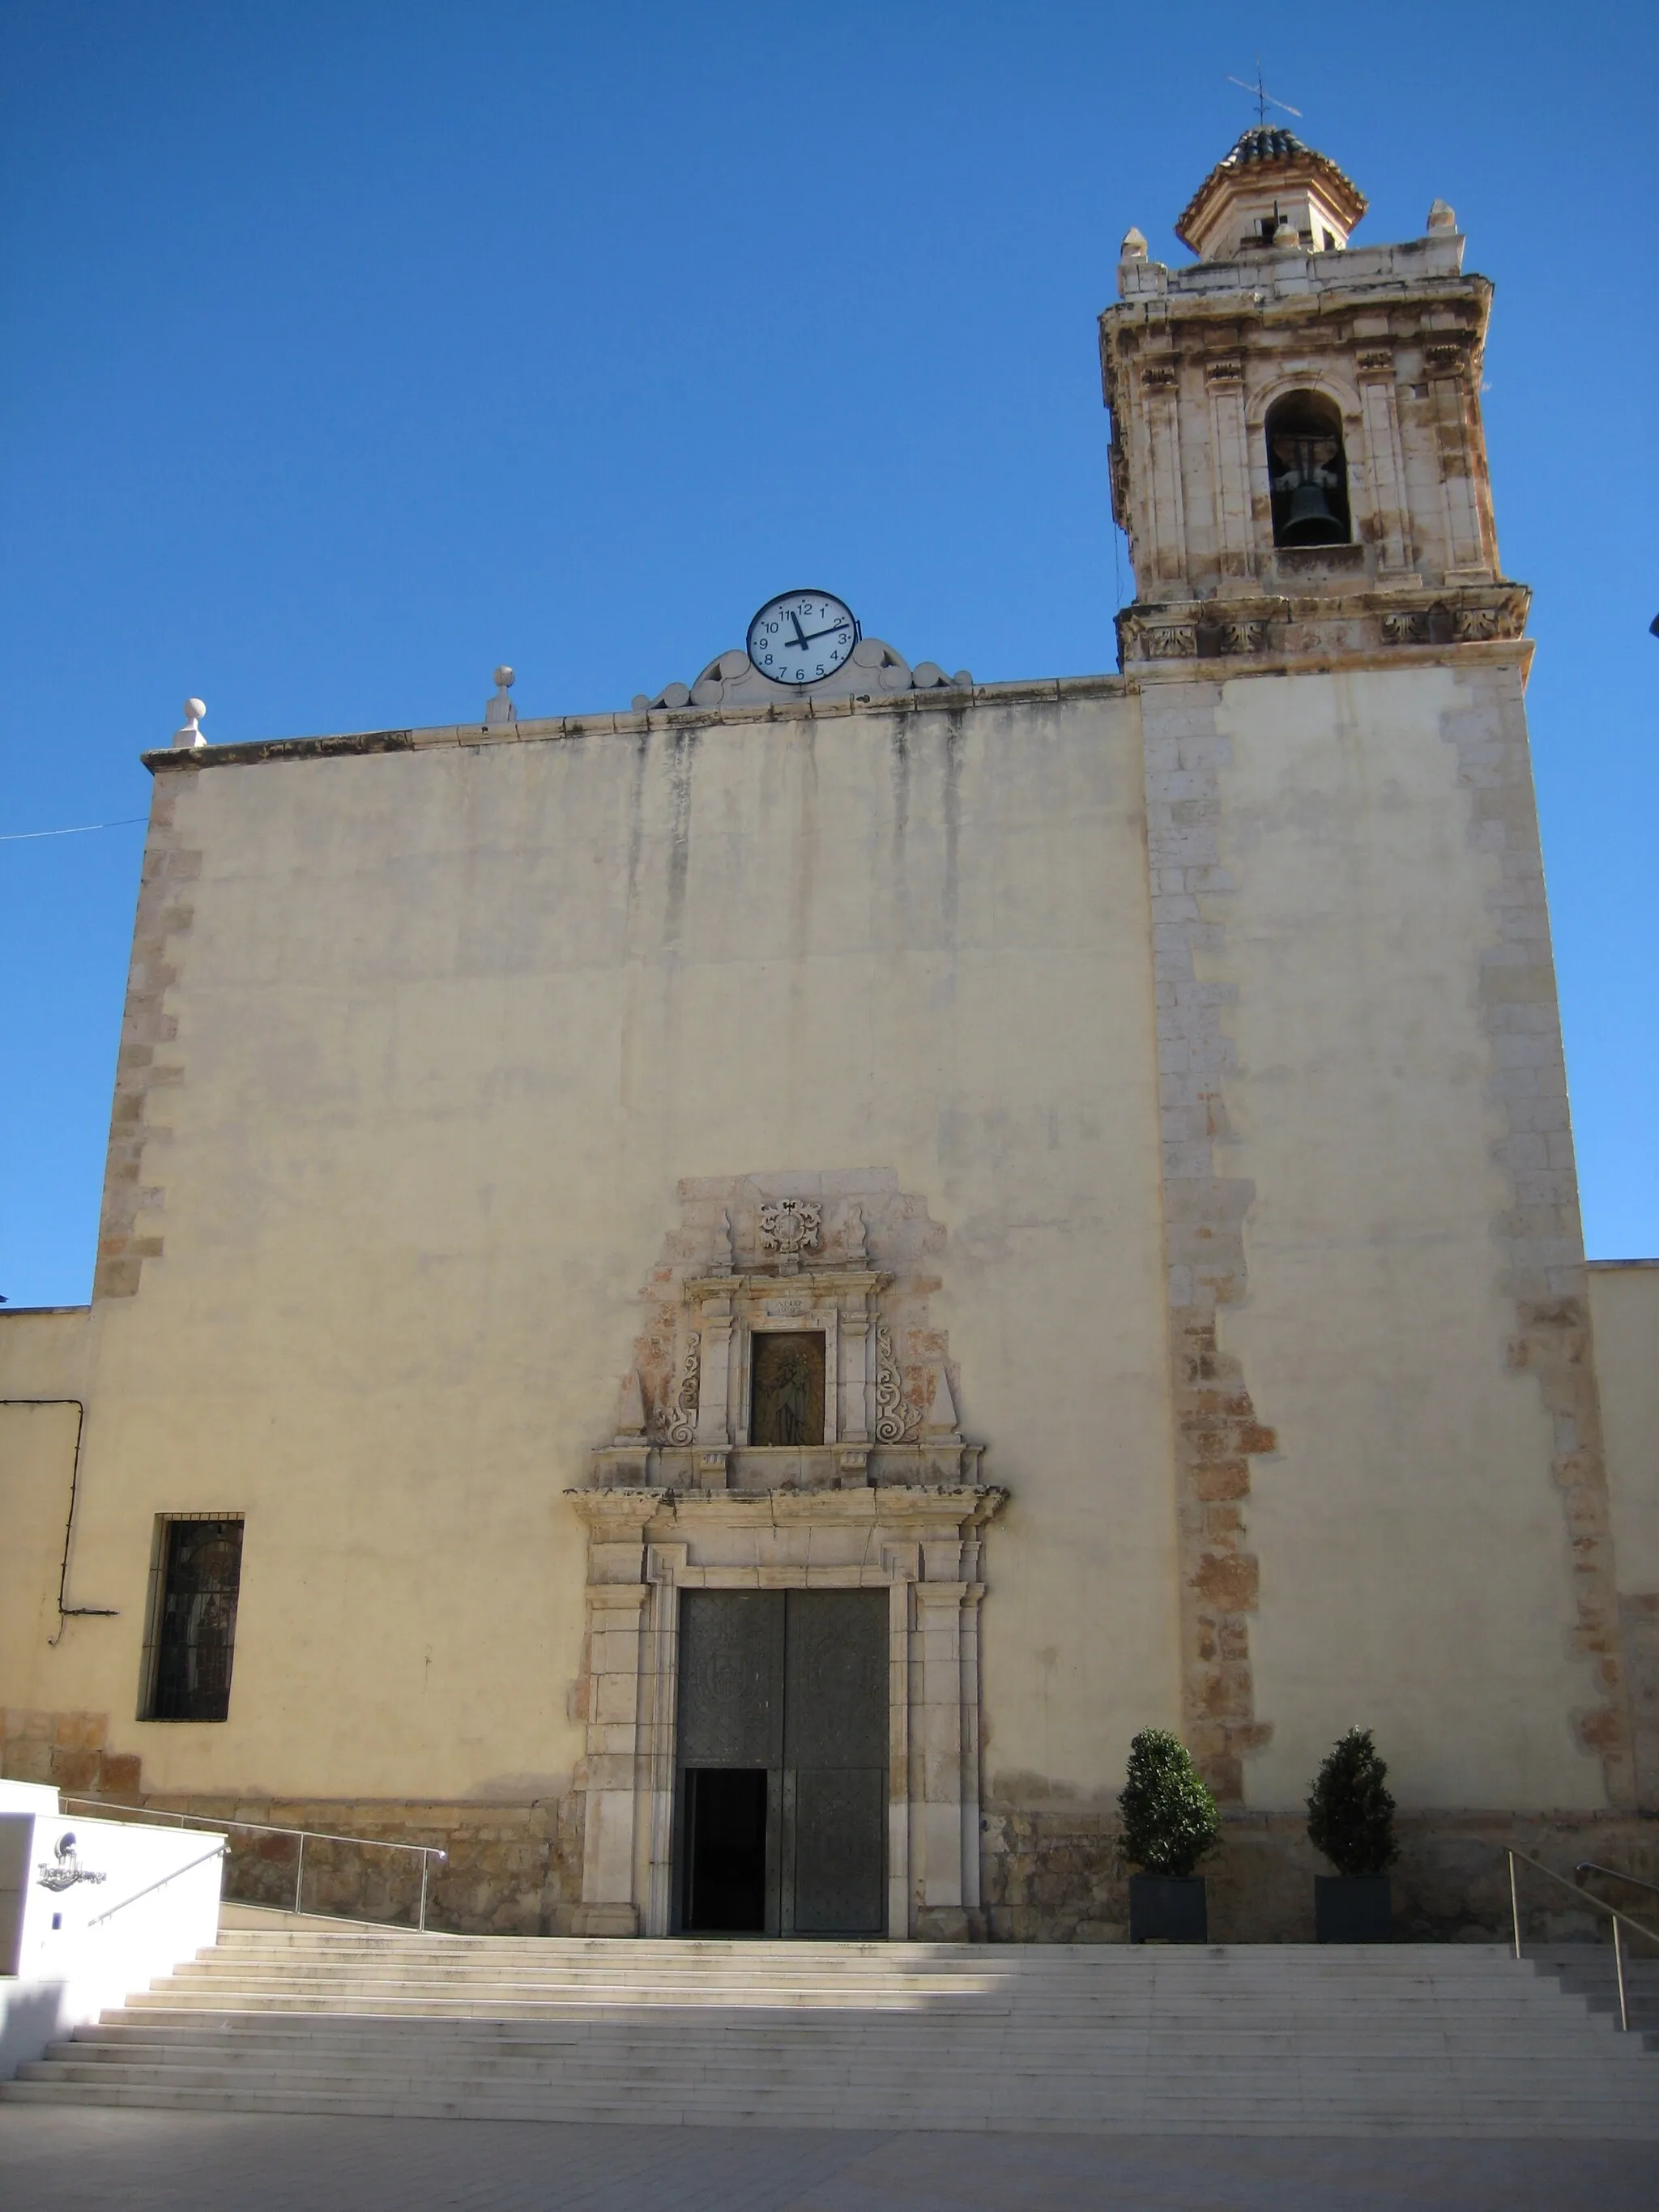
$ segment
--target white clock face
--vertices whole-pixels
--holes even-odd
[[[751,662],[763,676],[782,685],[805,685],[833,673],[848,659],[860,635],[858,623],[844,603],[830,593],[799,589],[775,598],[759,611],[749,626],[745,645]]]

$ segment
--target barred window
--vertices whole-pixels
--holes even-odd
[[[228,1717],[244,1527],[240,1518],[167,1517],[159,1525],[152,1606],[149,1691],[144,1717],[159,1721],[225,1721]]]

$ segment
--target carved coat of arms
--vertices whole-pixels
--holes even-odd
[[[763,1201],[759,1207],[760,1243],[763,1250],[795,1259],[817,1251],[821,1245],[823,1206],[820,1201],[789,1198],[774,1201]]]

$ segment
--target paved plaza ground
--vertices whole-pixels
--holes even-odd
[[[1502,2141],[1170,2138],[594,2125],[349,2118],[0,2107],[0,2208],[21,2212],[1650,2212],[1659,2199],[1659,2144]]]

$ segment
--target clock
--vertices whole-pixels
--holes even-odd
[[[766,678],[782,685],[806,685],[836,672],[849,657],[862,632],[847,605],[833,595],[816,590],[799,589],[770,599],[755,616],[747,629],[746,648],[752,665]]]

